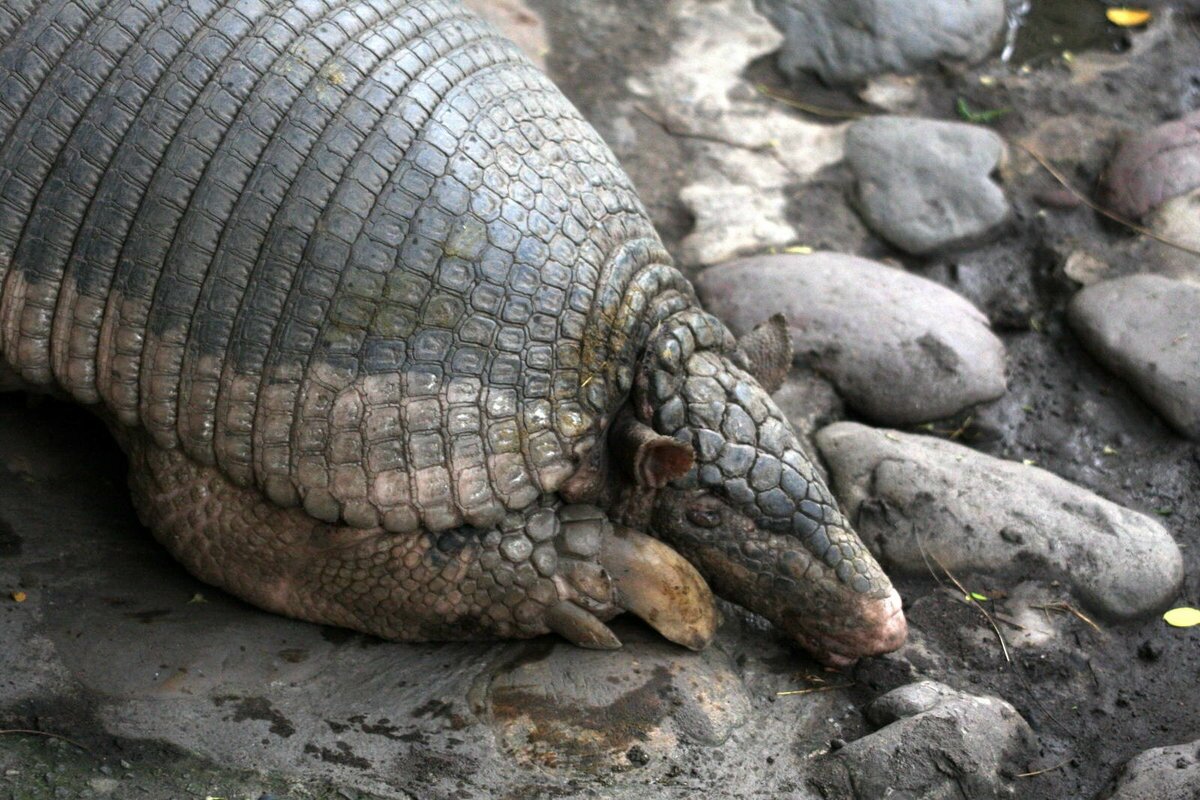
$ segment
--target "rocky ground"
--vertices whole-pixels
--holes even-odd
[[[632,622],[619,629],[626,649],[598,655],[548,641],[490,645],[395,645],[265,615],[192,580],[141,531],[124,495],[121,456],[87,414],[55,404],[0,399],[0,798],[712,797],[873,798],[1200,798],[1200,628],[1170,628],[1160,612],[1200,601],[1200,255],[1200,186],[1200,7],[1158,2],[1147,27],[1118,29],[1097,0],[1034,0],[1018,37],[1004,44],[1021,1],[899,2],[752,0],[475,0],[548,69],[620,155],[670,247],[710,308],[740,332],[776,310],[788,314],[798,361],[778,400],[820,455],[843,507],[899,586],[913,633],[904,649],[842,673],[825,672],[755,619],[729,606],[716,644],[703,654],[681,653]],[[870,13],[882,15],[866,27],[838,21]],[[1104,217],[1091,200],[1143,229]]]

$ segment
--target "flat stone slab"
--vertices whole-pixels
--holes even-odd
[[[994,48],[1005,23],[1005,0],[917,0],[903,3],[872,0],[763,0],[761,6],[785,34],[786,40],[777,58],[781,69],[794,78],[801,72],[814,72],[828,83],[853,83],[885,72],[909,73],[943,61],[975,62],[984,59]]]
[[[1183,579],[1182,555],[1173,538],[1161,524],[1148,516],[1117,505],[1038,467],[995,458],[943,439],[871,428],[855,423],[837,423],[819,431],[816,441],[832,475],[833,489],[849,520],[886,568],[928,576],[934,558],[957,576],[978,572],[1017,581],[1032,578],[1065,583],[1083,604],[1099,613],[1116,618],[1131,618],[1160,610],[1177,595]]]
[[[1072,328],[1096,358],[1123,378],[1181,434],[1200,441],[1200,325],[1200,286],[1155,275],[1135,275],[1088,286],[1075,295],[1068,308],[1068,319]]]
[[[984,314],[963,297],[931,281],[884,264],[849,255],[821,252],[808,255],[785,255],[748,258],[704,270],[695,283],[704,305],[741,336],[774,312],[786,315],[798,362],[806,363],[831,380],[849,405],[871,420],[890,425],[906,425],[947,417],[980,402],[996,399],[1006,391],[1004,344],[991,332]]]
[[[1005,156],[1004,140],[992,131],[970,124],[894,116],[875,116],[855,123],[848,129],[845,148],[846,160],[855,174],[857,203],[869,227],[893,245],[917,256],[983,242],[1009,220],[1012,211],[1002,190],[990,177]]]

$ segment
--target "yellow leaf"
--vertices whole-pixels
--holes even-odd
[[[790,246],[785,248],[783,252],[789,254],[801,254],[806,255],[811,254],[814,252],[812,247],[808,246]]]
[[[1112,23],[1120,27],[1136,27],[1144,25],[1148,23],[1153,16],[1149,10],[1126,8],[1111,8],[1106,11],[1106,18]]]
[[[11,593],[12,600],[18,603],[24,603],[27,599],[27,594],[22,591],[15,591]]]
[[[1164,614],[1163,619],[1170,625],[1174,627],[1185,628],[1200,625],[1200,609],[1188,607],[1180,607],[1170,610]]]

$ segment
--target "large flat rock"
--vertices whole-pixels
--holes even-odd
[[[128,753],[129,741],[153,752],[180,751],[226,769],[262,771],[272,784],[333,785],[330,797],[457,798],[576,796],[585,791],[612,798],[691,797],[706,787],[726,787],[730,793],[789,796],[802,781],[803,753],[831,736],[829,719],[848,702],[843,691],[820,693],[801,703],[775,703],[775,692],[798,688],[797,675],[820,672],[815,663],[729,608],[715,645],[698,654],[673,645],[636,620],[613,622],[625,648],[612,652],[584,651],[551,636],[525,642],[400,644],[300,622],[255,609],[188,576],[138,523],[127,499],[122,460],[95,419],[53,403],[28,412],[21,397],[0,397],[0,728],[33,728],[66,735],[100,754],[118,753],[134,766],[96,779],[119,785],[113,797],[138,797],[139,776],[164,768]],[[0,774],[0,797],[11,784]]]
[[[893,425],[913,424],[946,417],[978,403],[995,399],[1005,392],[1005,347],[991,331],[985,315],[963,297],[929,280],[883,264],[850,255],[822,252],[807,255],[762,256],[732,262],[703,271],[695,283],[706,307],[729,324],[736,334],[741,335],[773,313],[782,312],[787,318],[798,361],[807,363],[831,380],[850,406],[873,421]]]
[[[837,423],[820,430],[816,440],[831,473],[835,495],[863,540],[880,556],[883,566],[911,574],[929,574],[935,562],[959,576],[974,573],[1002,576],[1014,582],[1033,578],[1064,583],[1088,607],[1113,618],[1131,618],[1159,610],[1176,597],[1183,579],[1183,556],[1169,532],[1151,517],[1120,506],[1035,466],[995,458],[943,439],[871,428],[855,423]]]

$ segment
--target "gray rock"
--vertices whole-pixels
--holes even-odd
[[[633,635],[616,658],[597,657],[597,653],[559,642],[539,649],[538,657],[517,659],[491,674],[482,675],[472,693],[495,732],[497,744],[520,764],[534,768],[552,759],[555,767],[590,772],[645,766],[651,760],[661,763],[674,759],[680,742],[718,746],[748,719],[752,703],[727,656],[712,648],[696,657],[683,656],[678,648],[645,632]]]
[[[1184,117],[1130,137],[1121,144],[1109,165],[1104,180],[1103,191],[1107,204],[1116,212],[1130,218],[1138,219],[1170,198],[1180,196],[1200,187],[1200,110]]]
[[[1195,800],[1200,797],[1200,739],[1189,744],[1161,747],[1148,750],[1127,762],[1108,791],[1101,796],[1101,800]]]
[[[910,254],[923,255],[983,241],[1007,222],[1012,211],[1002,190],[990,177],[1005,156],[1005,142],[994,132],[969,124],[882,115],[860,121],[848,128],[845,155],[857,179],[857,201],[869,226],[882,237]]]
[[[824,798],[920,798],[927,800],[1013,797],[1011,776],[1024,769],[1036,741],[1027,723],[1009,703],[994,697],[968,695],[931,680],[900,687],[878,698],[868,709],[868,717],[883,728],[817,760],[811,782]]]
[[[984,573],[1012,580],[1062,581],[1089,608],[1115,618],[1131,618],[1163,608],[1177,593],[1183,578],[1182,554],[1169,533],[1155,519],[1115,504],[1037,467],[992,457],[946,440],[871,428],[856,423],[837,423],[818,432],[816,441],[833,477],[835,493],[863,540],[881,556],[882,564],[906,573],[928,575],[932,557],[955,574]]]
[[[909,73],[939,62],[958,61],[973,63],[985,59],[994,48],[1005,23],[1005,0],[918,0],[902,3],[885,0],[759,0],[759,6],[787,36],[778,58],[780,69],[793,77],[810,70],[829,83],[853,83],[878,74],[892,72]]]
[[[872,420],[900,426],[946,417],[974,404],[994,399],[1005,393],[1005,354],[1002,342],[989,330],[985,316],[965,299],[942,286],[899,269],[849,255],[820,252],[805,256],[768,256],[745,259],[705,270],[695,282],[703,302],[740,336],[771,313],[783,312],[788,319],[798,362],[806,363],[831,380],[850,406]]]
[[[1150,252],[1143,270],[1194,283],[1200,284],[1200,235],[1200,188],[1189,193],[1167,200],[1157,207],[1148,217],[1147,224],[1159,237],[1190,248],[1194,253],[1153,240],[1150,245]]]
[[[1073,329],[1096,358],[1129,382],[1141,396],[1182,434],[1200,441],[1200,332],[1195,325],[1200,318],[1200,286],[1155,275],[1136,275],[1101,283],[1082,289],[1072,300],[1068,309],[1068,318]]]

